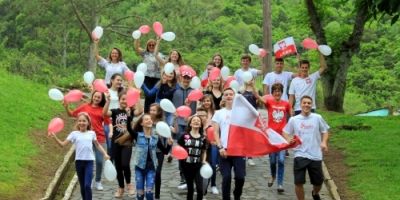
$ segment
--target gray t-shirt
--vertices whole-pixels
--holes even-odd
[[[144,51],[139,55],[141,55],[143,59],[143,64],[144,62],[147,66],[147,70],[145,76],[146,76],[154,78],[160,78],[160,65],[156,58],[155,57],[154,53],[148,52],[149,51]],[[158,54],[160,55],[158,56],[163,57],[161,53]]]

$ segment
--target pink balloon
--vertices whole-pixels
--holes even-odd
[[[210,72],[209,77],[210,80],[212,81],[218,78],[219,76],[220,78],[221,73],[220,69],[217,67],[213,67]]]
[[[64,101],[69,102],[67,103],[75,102],[79,102],[83,96],[83,92],[79,91],[81,90],[72,90],[67,93],[64,97]]]
[[[96,91],[101,92],[107,92],[108,90],[108,88],[104,80],[102,79],[97,79],[93,82],[93,86]]]
[[[187,65],[183,65],[179,67],[180,74],[182,75],[186,74],[190,74],[192,78],[193,77],[196,76],[196,71],[191,67]]]
[[[214,129],[211,125],[210,127],[206,129],[207,134],[207,138],[209,142],[211,142],[215,141],[214,130]]]
[[[182,147],[178,145],[176,147],[175,145],[172,149],[172,156],[179,160],[182,160],[187,158],[188,156],[188,152]]]
[[[126,70],[124,73],[125,79],[129,81],[133,80],[134,76],[134,72],[130,70]]]
[[[128,107],[132,107],[134,105],[138,102],[139,102],[140,98],[140,92],[139,90],[134,88],[130,88],[129,90],[128,88],[127,95],[127,105]]]
[[[267,51],[265,49],[261,48],[259,50],[260,54],[258,55],[261,57],[265,57],[267,55]]]
[[[150,27],[147,25],[144,25],[140,26],[139,30],[142,34],[146,34],[150,32]]]
[[[189,101],[196,101],[200,100],[203,96],[203,94],[201,90],[199,89],[195,89],[193,90],[189,93],[188,97],[187,97]]]
[[[64,127],[64,121],[60,118],[53,118],[48,125],[48,135],[50,135],[50,133],[57,133],[61,131]]]
[[[163,32],[163,27],[161,23],[159,22],[154,22],[153,25],[154,32],[158,35],[156,36],[161,36]]]
[[[302,44],[305,49],[318,49],[318,45],[316,41],[310,38],[307,38],[303,40]]]
[[[176,110],[177,114],[179,117],[183,117],[185,118],[190,116],[192,112],[191,108],[187,106],[184,105],[179,107]]]
[[[231,80],[232,81],[237,79],[233,76],[228,76],[227,80],[226,80],[224,85],[224,89],[230,87]]]

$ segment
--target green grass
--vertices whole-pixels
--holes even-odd
[[[332,145],[343,151],[345,155],[345,163],[350,169],[348,185],[350,189],[359,193],[362,200],[375,200],[396,199],[399,197],[400,185],[400,129],[400,117],[396,116],[386,117],[358,117],[332,113],[323,113],[332,129],[333,134],[330,140]],[[349,131],[337,128],[343,125],[362,125],[371,126],[370,130]],[[330,172],[333,173],[341,173],[339,172]]]
[[[53,116],[53,113],[59,113],[61,110],[59,103],[50,100],[47,94],[49,88],[42,85],[31,82],[18,76],[12,75],[0,68],[0,100],[2,108],[2,112],[0,112],[0,128],[1,132],[0,137],[0,195],[4,196],[15,193],[16,189],[23,185],[29,185],[30,179],[28,175],[29,170],[26,166],[33,161],[32,157],[38,153],[38,149],[29,135],[30,131],[41,129],[44,130],[43,137],[48,135],[44,132],[47,128],[47,124]]]

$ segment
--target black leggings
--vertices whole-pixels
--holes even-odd
[[[202,165],[201,163],[192,163],[182,162],[182,167],[184,175],[186,180],[187,188],[187,200],[193,200],[194,190],[194,182],[196,183],[197,199],[198,200],[202,200],[203,198],[203,179],[200,174],[200,169]]]
[[[156,170],[155,181],[155,197],[156,199],[160,199],[160,195],[161,181],[161,174],[164,158],[164,153],[160,152],[157,152],[156,155],[157,155],[158,165]]]
[[[131,159],[132,151],[132,146],[123,146],[116,143],[113,143],[113,149],[112,147],[114,161],[116,169],[118,183],[120,188],[124,188],[124,178],[126,182],[128,184],[132,183],[131,182],[131,172],[129,164]]]
[[[149,112],[150,105],[155,102],[156,98],[156,95],[152,95],[154,96],[145,96],[144,108],[144,112],[147,113]],[[160,79],[158,78],[151,77],[145,76],[144,85],[145,83],[146,87],[150,88],[150,89],[154,87],[155,85]]]

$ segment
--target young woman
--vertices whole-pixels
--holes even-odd
[[[170,51],[169,56],[167,60],[162,59],[158,53],[160,43],[158,39],[157,42],[155,49],[155,53],[157,61],[159,62],[161,67],[165,67],[163,66],[168,62],[172,63],[174,66],[175,72],[178,78],[180,75],[179,67],[185,64],[184,63],[184,62],[180,52],[178,50],[174,49]]]
[[[130,70],[129,69],[124,61],[123,63],[122,57],[122,53],[120,49],[113,47],[108,57],[108,61],[99,55],[98,47],[99,39],[94,39],[95,47],[95,51],[94,49],[96,60],[97,60],[99,65],[106,70],[105,80],[106,84],[110,85],[111,76],[116,73],[123,74],[126,70]]]
[[[221,108],[220,103],[221,105],[222,95],[222,86],[221,77],[219,77],[212,81],[210,81],[209,80],[208,85],[205,91],[204,92],[205,94],[209,94],[213,97],[214,107],[215,105],[215,110],[219,110]]]
[[[155,180],[155,199],[160,199],[161,178],[161,174],[164,158],[164,156],[168,154],[170,149],[173,142],[172,138],[164,138],[159,136],[158,139],[160,141],[162,145],[158,145],[157,147],[156,154],[158,162],[158,165],[156,169]],[[153,123],[153,128],[154,130],[157,123],[157,122],[165,120],[164,119],[163,115],[164,111],[161,108],[158,103],[154,103],[150,105],[150,109],[149,113],[152,119]]]
[[[54,133],[50,133],[50,134],[60,146],[64,146],[70,143],[75,144],[75,166],[80,186],[81,196],[83,200],[91,200],[92,198],[91,184],[93,171],[93,162],[94,158],[93,145],[100,151],[106,160],[110,158],[103,148],[99,143],[96,138],[96,133],[93,131],[91,131],[91,124],[89,115],[86,113],[80,112],[82,113],[77,114],[77,121],[75,127],[76,130],[71,132],[66,139],[67,140],[61,141]]]
[[[103,93],[95,91],[92,95],[91,99],[89,103],[85,103],[79,106],[74,110],[70,110],[68,103],[64,102],[64,107],[68,115],[72,117],[77,117],[79,113],[84,112],[88,113],[91,120],[91,126],[94,131],[96,135],[97,140],[101,146],[105,149],[107,149],[105,136],[103,124],[106,126],[108,126],[110,122],[109,118],[103,115],[103,108],[105,104],[105,97]],[[101,153],[99,150],[95,149],[96,166],[95,187],[98,190],[103,190],[103,187],[101,183],[101,176],[103,168],[103,158]]]
[[[214,65],[220,69],[224,66],[224,62],[221,54],[217,53],[212,57],[212,63],[213,61]]]
[[[129,164],[131,159],[132,151],[132,140],[127,141],[122,143],[121,141],[119,144],[118,139],[124,138],[125,130],[131,131],[131,123],[134,116],[140,113],[135,113],[127,107],[126,92],[121,92],[119,96],[119,108],[109,110],[110,100],[111,99],[110,95],[107,95],[107,101],[104,107],[103,112],[105,116],[111,117],[112,121],[113,129],[113,133],[111,139],[112,145],[112,155],[115,165],[117,173],[117,178],[119,187],[115,193],[115,198],[122,198],[124,193],[125,183],[126,182],[129,196],[135,194],[134,186],[131,182],[131,172]]]
[[[207,140],[203,133],[203,124],[201,118],[195,115],[189,119],[186,131],[178,141],[178,144],[183,147],[187,151],[189,156],[184,160],[179,160],[182,164],[182,169],[186,180],[187,188],[187,200],[193,200],[194,188],[194,183],[196,184],[197,196],[197,200],[203,200],[203,179],[200,174],[200,169],[203,163],[205,163],[206,159]]]

